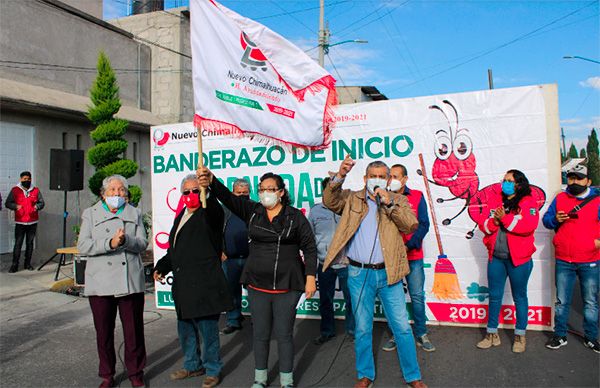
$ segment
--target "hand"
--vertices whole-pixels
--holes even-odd
[[[595,246],[596,249],[600,249],[600,239],[596,239],[594,240]]]
[[[345,158],[342,162],[338,171],[337,176],[342,179],[344,179],[354,166],[355,165],[355,161],[351,158],[349,154],[347,154]]]
[[[227,260],[228,257],[227,256],[225,253],[222,253],[221,257],[221,261],[223,262]]]
[[[306,278],[305,292],[306,298],[306,299],[310,299],[315,294],[316,290],[316,281],[315,276],[309,275]]]
[[[164,279],[164,275],[163,275],[159,273],[155,270],[153,273],[153,276],[154,280],[162,284],[165,284]]]
[[[213,176],[212,172],[207,168],[205,167],[201,167],[197,169],[196,174],[198,178],[199,184],[202,187],[207,188],[212,182]]]
[[[17,204],[16,206],[16,210],[19,210],[23,207],[21,205]]]
[[[494,214],[494,218],[498,220],[499,222],[506,214],[505,209],[501,206],[497,208],[496,207]]]
[[[380,187],[375,190],[374,194],[375,196],[379,195],[381,201],[384,205],[388,205],[392,202],[392,198],[391,197],[390,192],[389,192],[383,188]]]
[[[112,249],[116,249],[119,246],[124,244],[125,242],[125,233],[123,228],[119,228],[111,240],[110,245]]]
[[[561,223],[569,219],[569,215],[563,211],[558,211],[556,215],[556,220],[560,223]]]

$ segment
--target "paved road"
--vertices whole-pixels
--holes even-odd
[[[87,300],[47,291],[52,282],[54,266],[49,266],[42,271],[7,274],[5,268],[0,274],[0,386],[5,387],[93,387],[99,385],[94,329]],[[513,354],[510,349],[512,332],[501,331],[502,346],[485,351],[476,349],[475,344],[484,332],[480,329],[441,327],[431,327],[430,337],[438,349],[434,353],[417,352],[425,381],[432,387],[484,387],[519,386],[536,387],[567,386],[600,387],[599,374],[600,357],[582,345],[578,337],[570,334],[568,346],[557,351],[546,350],[544,345],[550,333],[528,332],[528,351],[523,354]],[[310,342],[318,335],[318,322],[313,320],[298,320],[295,333],[296,355],[296,382],[299,387],[352,387],[355,377],[353,343],[340,337],[319,347]],[[174,312],[155,309],[153,294],[146,294],[145,330],[148,359],[146,371],[149,387],[196,387],[201,385],[201,377],[175,382],[169,381],[169,373],[181,367],[182,357],[176,337],[176,318]],[[222,387],[250,387],[253,377],[253,360],[251,348],[251,324],[246,320],[244,330],[229,336],[221,336],[222,355],[225,366]],[[376,387],[404,387],[396,354],[378,350],[387,339],[383,324],[376,322],[374,331],[377,371]],[[273,387],[278,384],[277,367],[271,360],[269,380]],[[123,378],[122,387],[130,387],[130,382],[122,375],[123,365],[118,361],[118,376]],[[276,347],[273,342],[271,359],[277,360]],[[117,346],[121,343],[121,333],[118,327]]]

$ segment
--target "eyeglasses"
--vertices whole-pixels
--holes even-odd
[[[265,191],[270,193],[274,193],[280,190],[279,188],[259,188],[258,191],[260,193],[266,192]]]
[[[184,190],[182,193],[182,194],[187,196],[188,195],[191,193],[197,194],[201,191],[197,188],[195,188],[190,191],[191,190]]]

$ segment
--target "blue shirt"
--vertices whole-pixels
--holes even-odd
[[[377,206],[376,202],[367,196],[368,212],[355,234],[348,244],[347,255],[351,260],[367,264],[376,264],[383,263],[384,259],[379,238],[377,224]]]

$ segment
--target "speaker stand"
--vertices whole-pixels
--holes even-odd
[[[68,215],[67,208],[67,191],[63,191],[64,193],[64,198],[63,221],[62,248],[66,248],[66,224]],[[60,272],[60,268],[66,264],[66,254],[61,252],[54,280],[57,281]],[[37,270],[39,271],[46,265],[52,261],[59,253],[57,252],[41,265]]]

